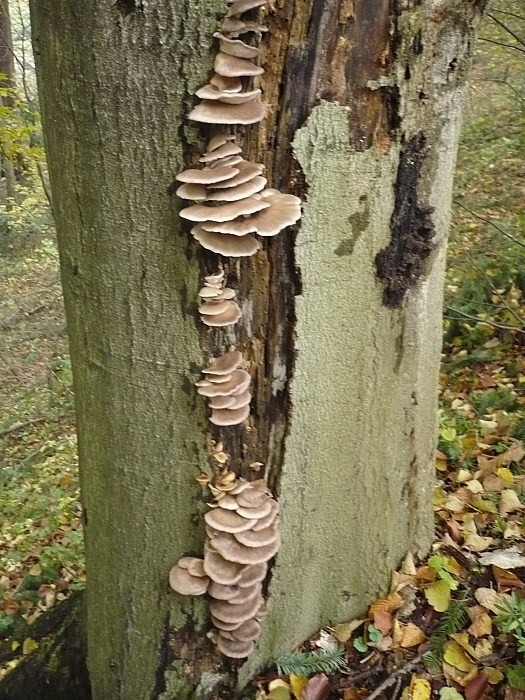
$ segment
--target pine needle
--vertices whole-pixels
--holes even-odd
[[[319,653],[311,652],[292,652],[281,656],[276,662],[278,673],[281,676],[293,674],[301,676],[310,676],[317,673],[334,673],[346,667],[345,649],[341,647],[334,649],[324,649],[319,651]]]
[[[429,651],[424,658],[426,663],[432,666],[439,666],[443,660],[444,646],[450,636],[460,631],[464,626],[468,618],[467,610],[469,599],[467,594],[465,592],[456,598],[451,600],[449,607],[442,615],[436,628],[429,640]]]

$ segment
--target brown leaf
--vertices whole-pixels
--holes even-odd
[[[374,625],[377,629],[381,631],[383,635],[386,635],[391,631],[393,622],[391,613],[386,611],[377,611],[374,615],[373,619]]]
[[[508,683],[505,687],[505,691],[504,700],[525,700],[525,692],[512,687]]]
[[[483,695],[488,685],[488,678],[482,670],[478,675],[467,683],[464,689],[464,692],[466,700],[479,700]]]
[[[512,572],[501,568],[493,564],[492,569],[494,578],[497,584],[498,592],[505,592],[508,590],[518,588],[525,589],[525,584]]]
[[[473,636],[477,638],[491,634],[492,630],[492,623],[491,618],[482,606],[473,606],[468,609],[469,618],[472,622],[467,631]]]
[[[375,615],[380,612],[392,613],[394,611],[400,608],[404,602],[402,597],[399,593],[395,592],[378,599],[369,607],[369,616],[375,619]]]
[[[304,689],[300,700],[326,700],[330,693],[330,684],[327,676],[323,674],[319,674],[310,678],[310,679]]]

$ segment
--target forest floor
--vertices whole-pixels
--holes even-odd
[[[492,43],[517,43],[502,27],[488,17],[482,35],[492,40],[479,42],[456,175],[455,200],[447,282],[440,406],[440,431],[435,498],[437,529],[433,552],[425,563],[408,557],[393,578],[390,593],[372,605],[363,619],[343,622],[334,629],[324,630],[281,661],[276,673],[259,679],[251,696],[276,700],[342,698],[346,700],[373,700],[377,697],[406,700],[499,698],[525,700],[525,593],[524,514],[525,506],[525,178],[525,53]],[[0,442],[3,452],[0,474],[0,639],[8,639],[85,583],[71,372],[58,274],[58,258],[53,240],[46,238],[0,260]],[[501,1],[493,15],[525,38],[525,21],[504,13],[519,13],[519,1]],[[29,626],[21,654],[31,654],[36,646]],[[0,677],[10,669],[16,661],[0,666]]]

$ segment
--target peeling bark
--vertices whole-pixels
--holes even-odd
[[[431,498],[441,326],[440,310],[451,185],[468,64],[482,4],[463,0],[352,1],[278,0],[263,16],[271,31],[263,41],[262,60],[267,70],[261,81],[270,110],[265,123],[243,131],[245,151],[266,164],[270,185],[300,195],[306,203],[301,226],[265,243],[263,251],[250,260],[224,260],[229,286],[236,287],[245,316],[233,330],[210,332],[197,327],[196,296],[201,272],[217,270],[217,257],[196,249],[176,214],[181,204],[173,194],[174,175],[195,160],[204,134],[185,121],[195,89],[206,82],[212,62],[212,34],[225,6],[218,0],[170,0],[75,3],[31,1],[44,127],[55,206],[76,392],[83,501],[87,517],[89,667],[95,700],[198,698],[231,696],[239,667],[223,663],[205,638],[207,603],[182,600],[167,589],[168,568],[184,553],[198,553],[202,543],[202,500],[193,478],[208,467],[205,409],[193,386],[207,355],[236,344],[251,362],[255,393],[249,425],[211,431],[223,444],[236,471],[253,479],[250,462],[264,462],[264,474],[281,498],[283,542],[269,587],[270,612],[258,650],[240,672],[240,683],[319,627],[361,614],[369,601],[387,588],[390,573],[408,549],[426,552],[432,536]]]

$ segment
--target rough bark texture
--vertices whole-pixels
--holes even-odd
[[[432,541],[431,499],[444,254],[452,178],[468,61],[481,4],[472,0],[337,0],[277,0],[264,19],[270,28],[261,57],[268,71],[261,81],[271,110],[266,122],[245,132],[246,151],[266,163],[271,185],[305,198],[304,218],[296,234],[287,230],[251,260],[226,264],[230,285],[238,287],[245,318],[233,331],[208,333],[197,329],[195,300],[200,268],[215,271],[218,257],[195,250],[176,215],[180,203],[171,193],[175,174],[196,158],[197,131],[185,121],[193,90],[209,76],[216,20],[225,10],[220,0],[87,2],[32,0],[33,29],[74,368],[87,543],[89,664],[94,700],[132,700],[218,697],[236,678],[213,652],[202,631],[206,608],[168,593],[167,572],[181,554],[200,551],[199,493],[192,478],[207,465],[204,409],[192,386],[207,353],[237,344],[253,364],[255,396],[249,426],[213,431],[231,455],[231,467],[250,477],[249,462],[262,461],[270,483],[281,496],[283,541],[270,586],[270,611],[258,650],[241,671],[241,681],[321,626],[361,614],[368,601],[386,588],[390,571],[409,549],[424,552]]]
[[[14,87],[14,80],[15,72],[13,46],[9,4],[9,0],[1,0],[0,5],[0,73],[6,77],[0,81],[0,86],[10,88]],[[2,168],[6,183],[6,194],[9,199],[14,199],[16,195],[16,178],[14,165],[11,159],[4,153],[2,153]],[[4,95],[1,99],[3,105],[7,107],[13,107],[13,97]]]

